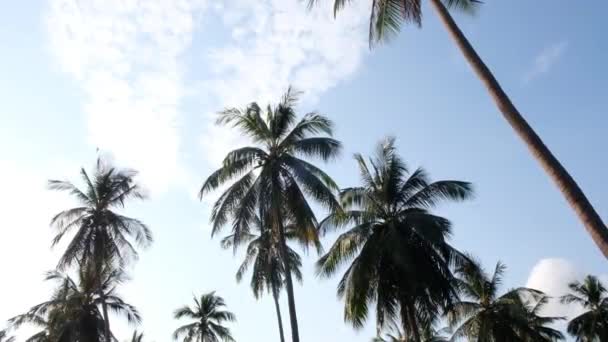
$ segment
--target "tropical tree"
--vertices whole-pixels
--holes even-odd
[[[28,341],[50,341],[69,342],[73,341],[86,342],[109,342],[113,337],[106,339],[104,318],[100,310],[100,306],[106,306],[115,313],[125,317],[129,323],[141,323],[141,318],[136,308],[124,301],[115,291],[115,287],[124,281],[124,275],[119,271],[106,268],[100,273],[93,267],[79,269],[79,278],[76,282],[70,276],[57,271],[47,272],[46,280],[55,281],[57,286],[50,299],[33,307],[27,313],[11,318],[10,323],[17,328],[23,324],[28,323],[43,327],[44,330],[31,337]]]
[[[119,169],[98,158],[92,177],[82,167],[80,172],[85,188],[79,188],[72,182],[60,180],[49,180],[49,189],[68,192],[78,202],[78,206],[63,211],[54,216],[50,224],[58,231],[52,242],[53,247],[59,243],[67,233],[75,231],[58,263],[58,268],[62,270],[71,265],[77,264],[81,267],[89,267],[94,264],[96,268],[117,267],[122,267],[128,260],[137,258],[137,252],[133,244],[143,248],[150,245],[152,241],[152,234],[148,227],[140,220],[123,215],[117,211],[123,209],[127,200],[134,199],[144,199],[145,195],[140,186],[134,182],[136,171]],[[103,305],[103,312],[105,327],[106,340],[110,340],[110,327],[107,307]]]
[[[132,336],[131,341],[132,342],[143,342],[143,332],[139,333],[136,331],[135,330]]]
[[[523,287],[511,290],[499,297],[499,290],[507,266],[498,262],[492,275],[486,274],[477,262],[471,260],[471,264],[465,264],[457,269],[459,287],[463,298],[460,302],[454,304],[448,313],[448,320],[454,332],[452,340],[463,338],[470,340],[494,342],[518,341],[523,342],[549,342],[563,339],[563,335],[558,331],[548,326],[562,317],[540,317],[540,312],[548,299],[542,292],[528,288]]]
[[[335,274],[341,265],[351,262],[338,284],[338,295],[345,300],[344,316],[357,328],[362,326],[368,314],[369,304],[376,302],[376,326],[380,329],[400,315],[402,331],[416,342],[421,341],[419,325],[429,318],[437,316],[440,311],[456,299],[457,293],[451,268],[466,260],[465,256],[452,247],[447,240],[451,230],[449,219],[432,214],[429,210],[442,201],[460,201],[470,198],[473,194],[471,183],[451,180],[431,182],[425,171],[420,168],[410,173],[397,153],[393,139],[389,138],[378,145],[376,155],[368,162],[359,154],[355,155],[361,174],[362,186],[343,189],[339,195],[344,210],[331,213],[320,225],[321,232],[349,226],[348,230],[339,236],[329,251],[317,263],[319,275],[325,277]]]
[[[268,220],[262,220],[258,215],[254,220],[255,231],[260,235],[244,232],[237,240],[235,234],[227,235],[221,242],[222,247],[236,249],[240,245],[247,244],[245,259],[238,269],[236,276],[237,282],[241,281],[248,269],[253,266],[250,285],[256,299],[260,298],[265,292],[270,292],[273,297],[279,330],[280,341],[285,342],[281,313],[278,298],[284,283],[285,273],[280,251],[280,243],[276,232],[265,224]],[[292,273],[298,281],[302,282],[301,265],[301,259],[297,252],[288,246],[288,262]],[[309,236],[301,236],[299,230],[291,224],[285,223],[286,237],[290,240],[298,240],[306,246],[309,244]],[[317,248],[321,248],[318,235],[314,234],[313,238]]]
[[[429,322],[425,322],[425,324],[421,327],[420,332],[420,342],[448,342],[449,338],[445,337],[444,332],[445,329],[437,330],[435,329],[433,324]],[[372,338],[372,342],[407,342],[412,340],[414,338],[410,335],[409,337],[402,331],[397,327],[393,327],[390,332],[383,336],[379,336],[373,339]]]
[[[203,342],[234,341],[229,329],[223,325],[226,322],[234,322],[236,319],[234,314],[225,310],[226,306],[223,298],[215,295],[215,291],[203,295],[199,298],[194,297],[194,307],[184,306],[176,310],[174,314],[175,319],[189,318],[193,321],[176,329],[173,336],[176,341],[183,335],[183,342]]]
[[[561,298],[561,302],[567,304],[576,304],[581,306],[585,311],[580,315],[572,319],[568,324],[567,331],[580,342],[593,342],[608,341],[608,293],[605,287],[598,278],[592,275],[587,275],[582,283],[576,281],[569,284],[570,293]]]
[[[0,330],[0,342],[15,342],[15,337],[13,336],[9,336],[8,332],[5,330]]]
[[[428,0],[469,64],[481,81],[505,119],[516,133],[524,142],[532,155],[540,164],[554,182],[581,221],[604,256],[608,257],[608,229],[597,212],[573,178],[545,144],[521,114],[504,91],[490,70],[477,53],[451,16],[449,9],[455,9],[470,13],[474,12],[476,8],[483,1],[473,0]],[[379,42],[386,41],[398,33],[403,24],[414,24],[420,27],[422,23],[422,0],[371,0],[371,11],[369,27],[369,37],[370,47]],[[348,4],[350,0],[334,0],[334,15]],[[309,0],[310,7],[321,0]]]
[[[339,204],[334,195],[337,187],[333,180],[321,169],[301,158],[306,157],[318,157],[325,162],[337,156],[341,148],[340,142],[332,138],[332,122],[325,117],[316,113],[306,114],[301,120],[296,121],[295,107],[298,94],[290,88],[276,107],[268,106],[264,114],[258,103],[252,103],[243,110],[235,108],[226,109],[219,114],[218,123],[233,126],[251,139],[254,145],[233,150],[227,154],[221,167],[207,178],[200,191],[200,197],[237,177],[238,178],[219,198],[214,205],[211,216],[213,237],[231,218],[234,237],[236,242],[248,231],[257,214],[269,217],[269,225],[279,237],[281,256],[288,254],[284,221],[292,222],[301,232],[302,236],[315,236],[318,222],[307,200],[311,198],[330,210],[339,210]],[[282,256],[293,341],[299,342],[299,335],[291,271],[287,258]]]

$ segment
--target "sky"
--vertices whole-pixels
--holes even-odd
[[[478,257],[489,271],[499,259],[508,266],[504,288],[528,285],[556,297],[564,293],[567,283],[591,273],[608,279],[607,264],[563,198],[501,116],[431,10],[425,4],[422,30],[410,25],[391,41],[370,51],[367,44],[368,0],[356,0],[334,20],[327,1],[310,13],[299,0],[154,0],[36,0],[14,2],[0,11],[0,213],[1,322],[48,298],[51,285],[43,282],[43,274],[54,267],[62,248],[49,248],[53,233],[48,223],[53,214],[74,204],[68,197],[46,190],[47,179],[77,179],[80,166],[91,169],[98,151],[124,167],[136,168],[149,194],[148,201],[131,203],[124,212],[149,224],[156,240],[130,269],[132,280],[119,291],[142,312],[144,323],[137,328],[112,319],[117,336],[125,341],[134,329],[143,330],[148,341],[168,341],[179,323],[172,318],[173,309],[192,301],[192,296],[211,291],[223,296],[239,322],[230,326],[237,341],[279,340],[271,297],[255,300],[246,282],[237,285],[234,276],[241,255],[220,249],[218,238],[210,239],[209,213],[213,197],[199,201],[196,194],[205,178],[218,166],[225,152],[246,142],[232,131],[214,125],[215,112],[229,106],[275,102],[290,84],[303,91],[299,113],[317,110],[336,122],[336,137],[344,143],[343,157],[323,167],[344,187],[359,184],[352,153],[370,154],[377,142],[387,135],[396,136],[399,151],[410,167],[424,166],[434,179],[463,179],[474,183],[477,195],[469,202],[441,206],[435,211],[454,222],[453,245]],[[547,0],[486,1],[475,16],[455,14],[457,22],[523,114],[574,177],[602,217],[608,220],[607,146],[604,137],[608,124],[608,41],[601,35],[608,30],[604,15],[608,5],[597,1],[582,6],[561,6]],[[304,283],[296,288],[296,300],[302,341],[368,341],[376,333],[372,318],[360,331],[343,322],[343,307],[335,293],[337,278],[317,279],[314,274],[315,253],[304,258]],[[580,310],[551,303],[546,314],[573,316]],[[288,321],[286,301],[281,296],[284,321]],[[33,330],[24,329],[17,336],[24,337]],[[329,248],[334,235],[323,240]]]

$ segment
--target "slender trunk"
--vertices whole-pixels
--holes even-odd
[[[441,20],[460,49],[466,59],[486,88],[504,117],[527,146],[533,156],[541,165],[560,190],[583,224],[595,243],[608,259],[608,229],[585,195],[574,180],[547,147],[518,111],[485,64],[468,41],[451,16],[441,0],[430,0]]]
[[[275,308],[277,316],[279,331],[280,336],[280,340],[281,342],[285,342],[283,326],[281,314],[280,307],[278,299],[278,291],[276,288],[275,284],[272,284],[272,291]]]
[[[101,298],[103,298],[102,308],[104,317],[104,326],[105,340],[106,342],[110,342],[111,340],[110,325],[109,321],[108,310],[104,294],[100,293]]]
[[[400,307],[401,313],[402,325],[405,335],[406,341],[416,342],[420,342],[420,335],[419,331],[416,317],[415,310],[412,304],[405,300],[402,300]]]
[[[277,221],[279,230],[279,234],[281,249],[282,259],[284,264],[286,285],[286,290],[288,299],[288,303],[290,318],[290,323],[292,335],[292,342],[299,342],[299,334],[295,304],[293,285],[290,266],[288,261],[288,257],[287,246],[283,223],[282,218],[278,214]]]

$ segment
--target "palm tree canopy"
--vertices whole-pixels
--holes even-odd
[[[13,336],[9,336],[8,332],[5,330],[0,330],[0,342],[15,342],[15,337]]]
[[[470,198],[473,194],[471,183],[450,180],[431,182],[423,168],[409,173],[405,164],[397,154],[393,139],[389,138],[378,145],[376,156],[367,162],[361,155],[354,156],[358,163],[362,180],[362,186],[343,189],[340,194],[343,210],[332,213],[320,224],[321,232],[351,226],[347,231],[339,236],[329,251],[317,263],[319,276],[329,276],[337,272],[340,266],[351,261],[338,286],[338,294],[345,299],[345,318],[356,327],[361,327],[367,316],[369,303],[376,301],[376,318],[379,328],[391,321],[404,301],[415,301],[421,312],[426,307],[430,314],[455,299],[457,290],[453,287],[451,267],[463,261],[466,257],[450,246],[447,240],[451,230],[450,222],[445,218],[432,214],[429,210],[442,201],[458,201]]]
[[[290,88],[276,107],[267,106],[265,113],[257,103],[253,103],[243,110],[234,108],[224,110],[219,115],[218,123],[231,125],[240,130],[251,139],[255,145],[237,149],[228,153],[220,169],[211,174],[204,183],[199,193],[201,197],[233,179],[238,178],[217,200],[212,211],[211,220],[213,224],[212,235],[216,234],[231,218],[233,239],[236,246],[243,235],[249,232],[249,227],[253,227],[256,214],[267,215],[272,210],[273,220],[281,216],[281,221],[290,221],[303,232],[302,236],[312,236],[311,243],[316,241],[317,220],[306,198],[312,198],[329,209],[339,209],[339,204],[333,195],[337,187],[333,180],[323,171],[301,158],[306,157],[317,157],[325,161],[337,156],[341,148],[341,143],[332,138],[333,124],[328,118],[316,113],[306,114],[301,120],[296,121],[295,105],[299,94]]]
[[[563,335],[548,325],[564,318],[558,317],[548,317],[540,316],[540,312],[548,299],[542,292],[527,288],[519,288],[511,290],[502,295],[498,295],[506,269],[506,266],[500,262],[497,263],[492,276],[485,273],[478,262],[469,257],[470,263],[464,264],[457,269],[458,277],[457,281],[462,297],[461,301],[453,305],[448,312],[448,320],[452,329],[455,329],[452,339],[466,338],[470,340],[489,341],[519,341],[526,342],[531,341],[544,342],[557,341],[563,339]]]
[[[143,332],[138,333],[138,331],[134,331],[133,336],[132,334],[131,342],[143,342]]]
[[[35,341],[58,340],[62,342],[76,339],[83,342],[98,342],[104,340],[104,320],[100,310],[101,304],[105,302],[111,311],[126,318],[129,323],[137,324],[141,322],[141,317],[135,307],[127,303],[116,293],[115,288],[125,280],[125,276],[120,270],[105,268],[101,270],[92,266],[79,269],[79,278],[77,282],[68,275],[53,270],[47,273],[46,280],[55,281],[57,285],[50,299],[33,307],[26,313],[15,317],[10,320],[12,326],[17,327],[27,323],[45,328],[46,330],[33,336],[28,340]]]
[[[182,336],[184,342],[203,342],[234,341],[229,329],[224,326],[223,323],[236,321],[235,315],[231,312],[225,310],[226,305],[222,297],[215,295],[215,292],[204,294],[199,298],[194,297],[195,306],[184,306],[178,309],[174,313],[174,318],[179,319],[186,318],[191,320],[191,322],[176,329],[173,336],[176,341]]]
[[[371,0],[371,9],[369,25],[369,39],[370,47],[379,42],[389,40],[399,32],[404,24],[414,24],[420,27],[422,24],[422,0]],[[483,2],[476,0],[441,0],[448,9],[457,9],[470,14],[475,12],[477,6]],[[335,17],[346,5],[350,0],[333,0],[334,4],[333,8]],[[309,0],[309,7],[312,7],[322,0]]]
[[[577,341],[586,342],[592,342],[608,340],[608,292],[606,288],[598,278],[592,275],[587,275],[582,283],[577,281],[569,284],[570,293],[561,298],[561,302],[565,304],[576,304],[581,306],[585,311],[580,315],[572,319],[569,323],[567,329],[569,334],[575,337]]]
[[[235,234],[228,235],[222,239],[221,244],[223,248],[234,248],[239,244],[247,244],[245,259],[240,266],[236,274],[236,279],[240,282],[248,269],[252,266],[252,275],[250,284],[255,297],[258,298],[265,292],[275,291],[274,295],[278,295],[283,285],[285,273],[285,269],[283,261],[281,257],[279,238],[276,233],[269,227],[258,216],[254,218],[255,231],[260,235],[249,233],[242,234],[239,240],[235,240]],[[302,277],[301,268],[302,264],[301,259],[296,251],[288,246],[288,262],[290,266],[290,270],[297,280],[302,281]],[[297,240],[304,244],[309,244],[309,237],[305,237],[299,236],[302,232],[292,225],[288,223],[285,225],[287,238],[291,240]],[[316,233],[314,237],[314,242],[320,249],[320,242]]]
[[[122,215],[116,210],[124,208],[126,201],[133,198],[144,200],[145,196],[140,186],[135,183],[134,179],[136,172],[132,170],[123,170],[115,168],[99,158],[92,177],[82,168],[80,172],[85,187],[81,189],[69,181],[57,180],[49,180],[49,189],[68,192],[72,197],[78,201],[78,206],[61,212],[54,216],[50,224],[58,231],[52,242],[53,246],[60,242],[66,234],[75,231],[73,236],[59,262],[58,268],[62,269],[76,263],[85,264],[90,262],[114,258],[123,264],[127,258],[136,258],[137,254],[133,242],[140,247],[147,247],[152,241],[152,233],[146,225],[139,220]]]

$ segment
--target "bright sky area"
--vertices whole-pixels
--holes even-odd
[[[120,292],[144,314],[142,329],[150,341],[167,341],[178,324],[171,316],[174,309],[191,301],[192,295],[217,289],[239,320],[232,328],[237,341],[278,341],[274,308],[270,297],[255,301],[246,282],[238,285],[233,277],[241,258],[219,248],[219,239],[210,239],[209,221],[210,201],[199,202],[195,195],[206,176],[217,166],[224,153],[243,139],[213,125],[214,113],[226,106],[277,100],[289,83],[305,92],[299,112],[316,109],[333,119],[345,148],[342,158],[325,167],[343,187],[358,184],[353,152],[370,153],[375,143],[386,135],[396,135],[400,153],[412,168],[423,165],[435,179],[463,179],[475,183],[475,200],[436,209],[454,222],[453,244],[478,256],[489,270],[499,259],[509,266],[504,289],[528,284],[556,296],[563,292],[567,282],[588,273],[607,276],[606,262],[564,200],[500,115],[429,7],[424,7],[424,28],[408,27],[391,43],[370,51],[367,46],[368,0],[357,0],[334,21],[328,3],[309,14],[300,0],[227,1],[189,0],[140,1],[132,0],[34,0],[13,2],[0,12],[0,156],[0,270],[0,322],[49,297],[49,285],[42,282],[44,271],[54,268],[60,249],[50,250],[52,232],[48,225],[51,215],[72,204],[69,199],[45,189],[47,178],[77,179],[79,166],[92,167],[98,147],[121,165],[136,168],[150,193],[149,201],[129,205],[127,213],[143,220],[153,228],[155,242],[131,269],[132,281]],[[458,23],[525,116],[582,187],[601,215],[608,220],[608,190],[605,133],[608,128],[608,39],[607,4],[599,1],[563,4],[547,0],[486,1],[475,17],[455,15]],[[342,307],[335,294],[337,279],[319,280],[314,275],[315,254],[305,258],[304,284],[295,290],[301,335],[303,341],[368,341],[376,332],[371,318],[364,329],[357,332],[343,322]],[[126,339],[134,327],[115,323],[119,338]],[[554,303],[548,313],[572,315]]]

